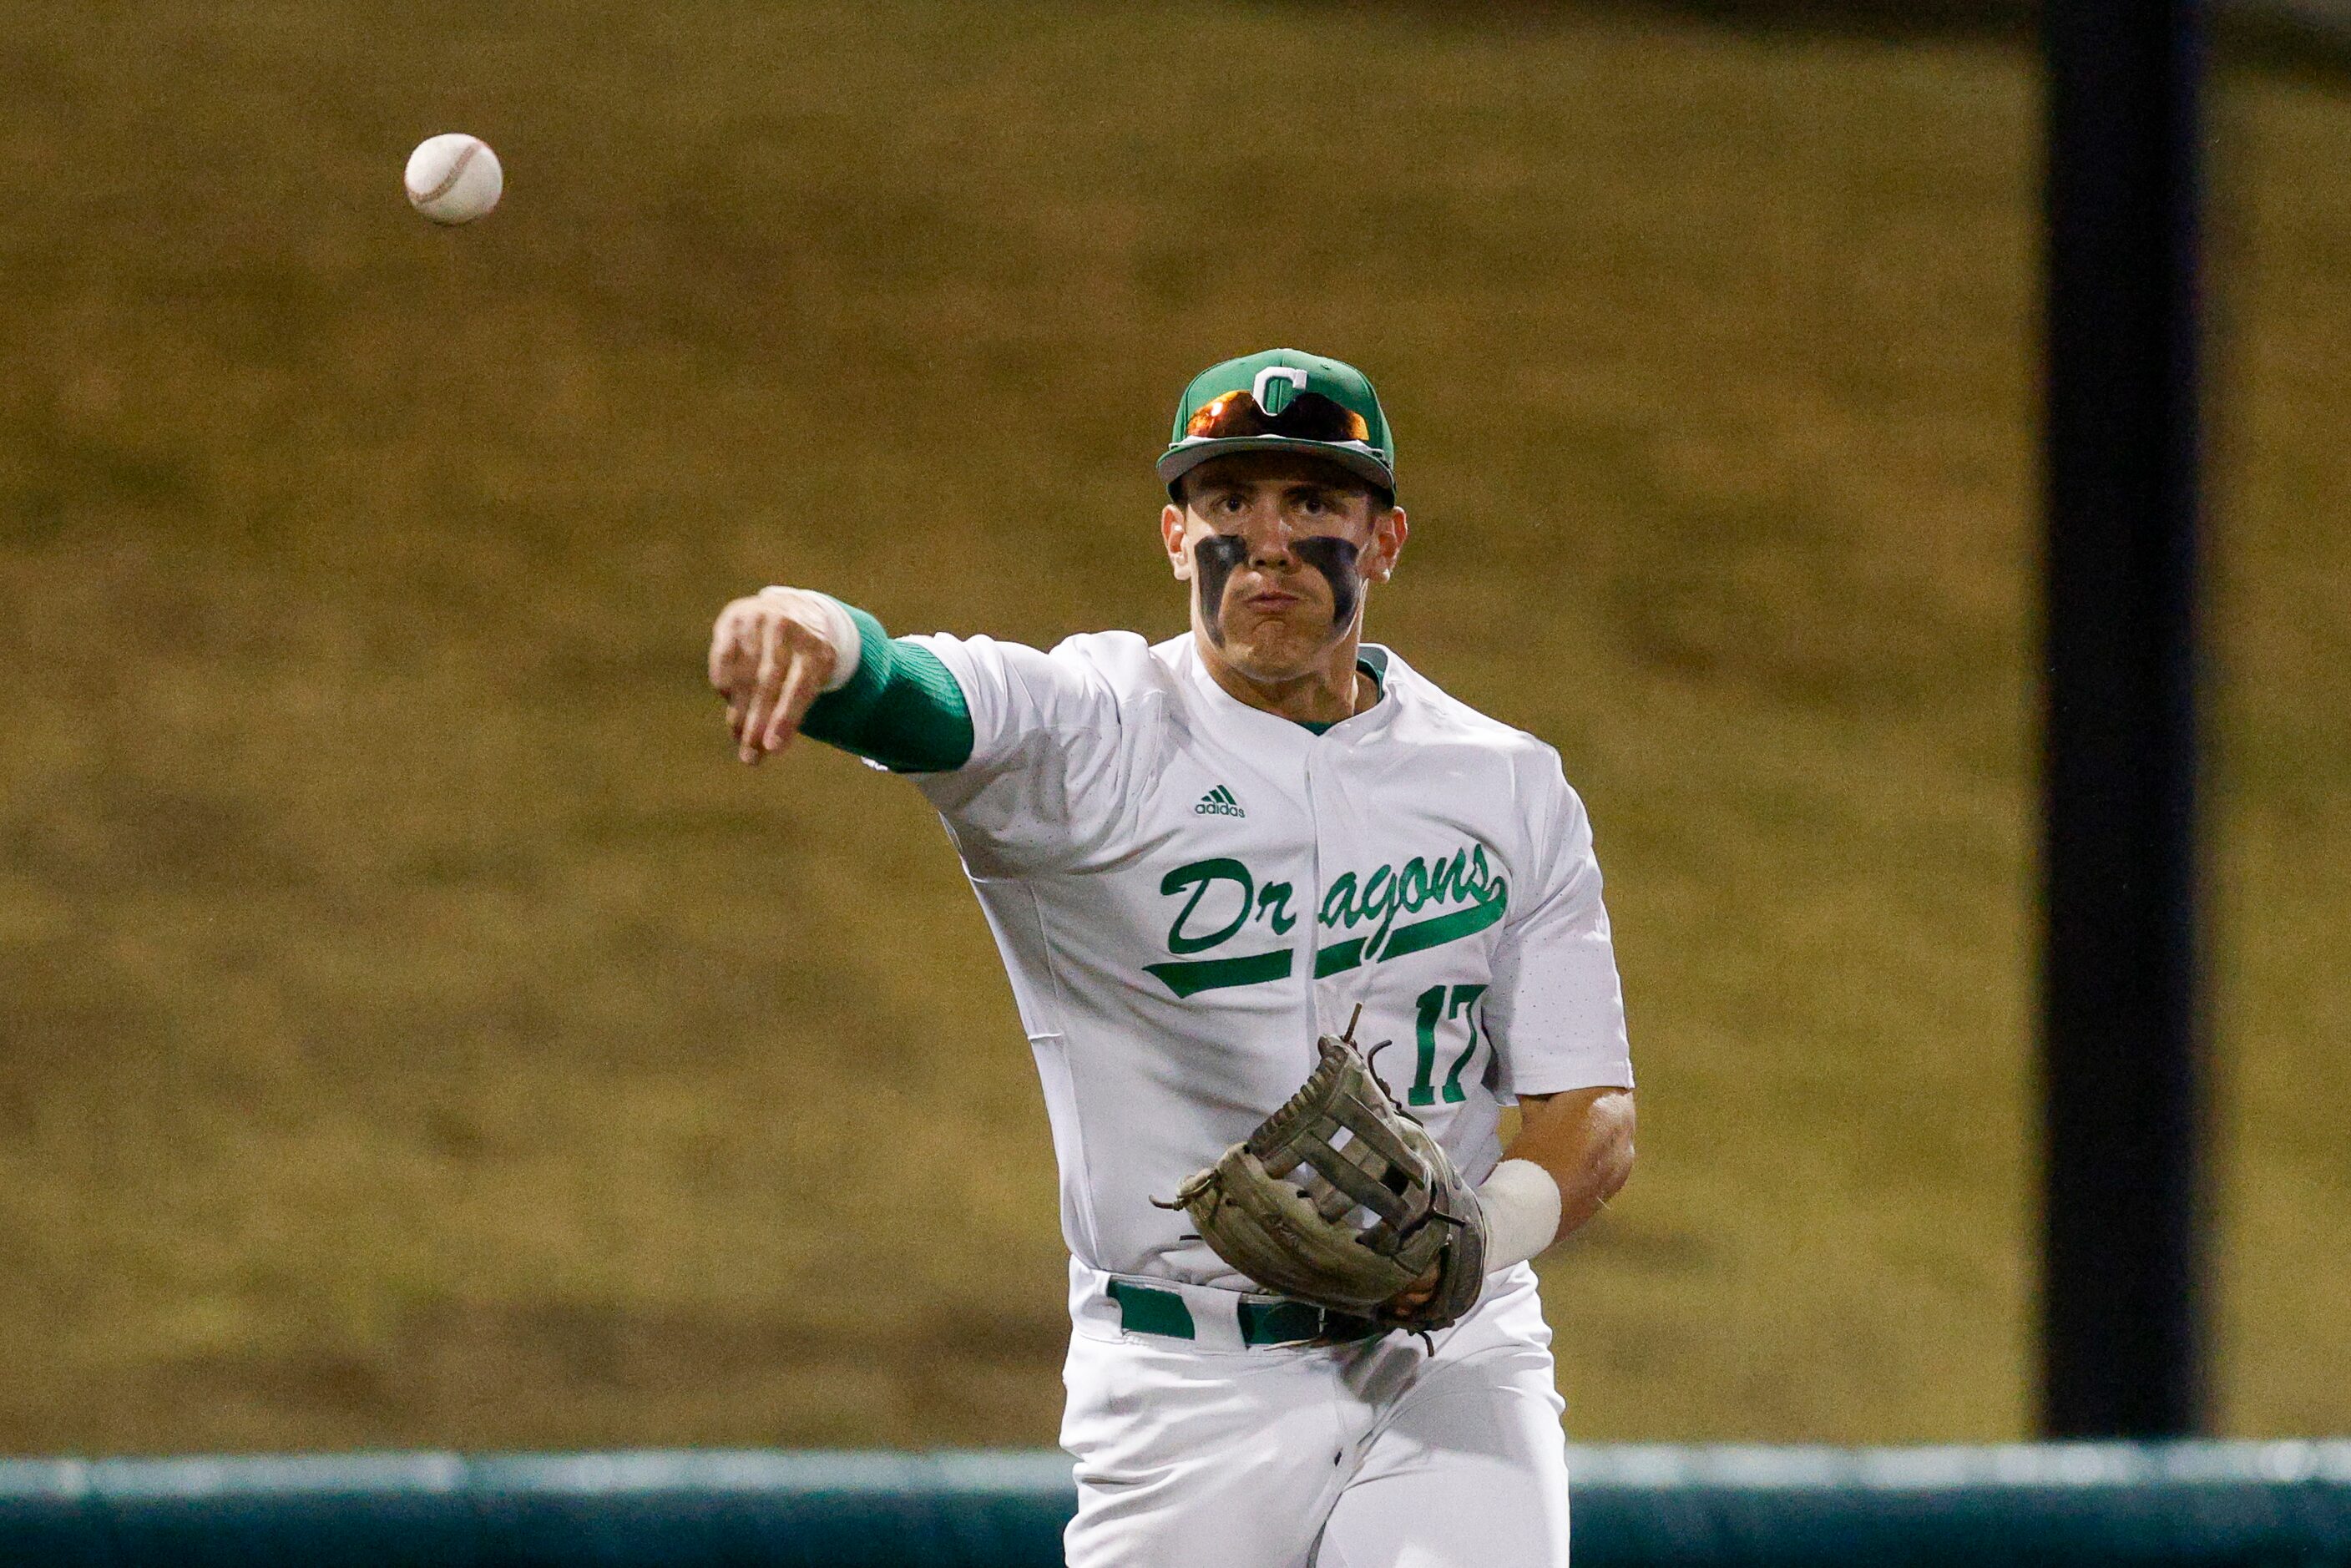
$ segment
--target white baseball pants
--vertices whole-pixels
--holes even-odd
[[[1498,1273],[1479,1308],[1437,1339],[1433,1357],[1418,1339],[1399,1334],[1348,1346],[1240,1348],[1236,1333],[1213,1332],[1217,1291],[1182,1288],[1203,1328],[1193,1341],[1123,1331],[1107,1293],[1109,1277],[1079,1264],[1072,1269],[1074,1331],[1064,1375],[1069,1395],[1061,1441],[1076,1460],[1079,1510],[1064,1536],[1068,1568],[1567,1568],[1569,1533],[1568,1475],[1550,1340],[1531,1267]]]

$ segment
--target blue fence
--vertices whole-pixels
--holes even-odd
[[[0,1563],[60,1568],[707,1568],[740,1564],[876,1568],[1038,1568],[1060,1563],[1059,1533],[1074,1503],[1067,1460],[1053,1453],[837,1454],[693,1451],[474,1458],[437,1453],[334,1457],[0,1461]],[[2351,1568],[2351,1441],[1890,1449],[1594,1448],[1573,1450],[1577,1567],[1903,1564],[1924,1568],[2017,1564],[2234,1565],[2239,1568]]]

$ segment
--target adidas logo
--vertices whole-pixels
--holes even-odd
[[[1207,793],[1194,808],[1196,815],[1223,815],[1239,818],[1247,816],[1246,811],[1238,802],[1228,788],[1218,785]]]

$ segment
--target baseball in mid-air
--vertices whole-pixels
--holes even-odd
[[[405,166],[404,183],[409,200],[419,212],[435,223],[451,225],[470,223],[495,209],[502,193],[504,176],[496,155],[486,142],[469,134],[452,132],[429,137],[413,150]]]

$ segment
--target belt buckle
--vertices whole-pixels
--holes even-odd
[[[1329,1345],[1349,1343],[1383,1331],[1376,1320],[1290,1299],[1259,1302],[1244,1300],[1238,1304],[1238,1323],[1244,1343],[1252,1347],[1297,1344]]]
[[[1260,1301],[1243,1298],[1236,1303],[1237,1322],[1244,1345],[1259,1347],[1314,1342],[1321,1336],[1322,1311],[1310,1303],[1286,1299]]]

